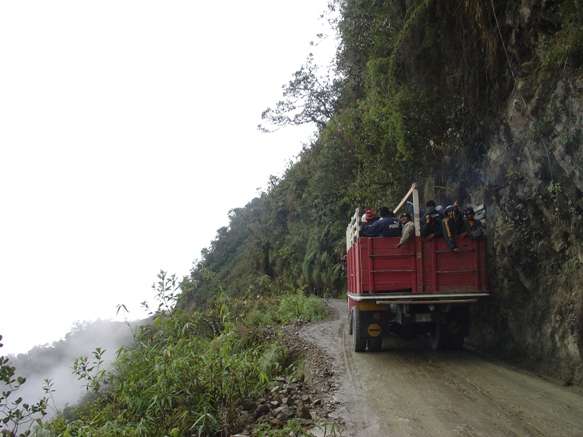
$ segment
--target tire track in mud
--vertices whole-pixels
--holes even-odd
[[[487,408],[492,410],[492,416],[498,419],[490,423],[488,432],[494,435],[508,435],[509,430],[507,425],[502,427],[498,422],[507,422],[513,428],[521,431],[515,435],[542,436],[546,435],[541,430],[521,419],[523,415],[521,410],[511,405],[501,403],[499,397],[498,399],[483,386],[474,382],[469,378],[458,372],[454,372],[449,368],[433,361],[428,361],[427,366],[428,370],[427,375],[430,376],[441,375],[440,379],[436,381],[436,391],[444,393],[450,390],[460,397],[459,405],[463,401],[476,407],[480,404],[486,404]],[[484,435],[476,427],[469,424],[460,424],[459,428],[469,432],[465,435]],[[459,407],[453,407],[449,414],[459,416],[458,411]],[[466,352],[457,352],[454,354],[466,354]]]
[[[335,394],[339,407],[336,413],[346,424],[345,435],[354,436],[583,436],[583,396],[579,393],[509,367],[480,357],[470,352],[435,353],[418,344],[402,343],[390,346],[386,341],[384,352],[355,354],[351,349],[351,338],[347,332],[347,318],[343,316],[346,303],[336,300],[328,302],[335,314],[334,319],[306,327],[302,335],[326,351],[333,359],[336,366],[336,377],[339,388]]]
[[[346,323],[338,322],[338,328],[339,348],[342,352],[342,355],[346,378],[344,385],[340,390],[341,399],[338,400],[353,406],[347,410],[348,414],[343,417],[348,435],[362,436],[381,435],[381,420],[372,410],[368,405],[366,398],[359,394],[364,392],[361,380],[356,373],[352,352],[350,351],[351,339],[347,332]]]

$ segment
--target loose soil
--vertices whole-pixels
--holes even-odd
[[[352,436],[583,436],[583,395],[579,392],[482,357],[469,351],[435,353],[419,342],[384,341],[382,353],[355,353],[351,351],[351,338],[348,334],[345,301],[332,300],[328,302],[334,314],[332,319],[303,327],[299,332],[301,337],[321,349],[329,385],[328,398],[321,401],[333,407],[327,414],[331,419],[344,424],[343,435]]]
[[[342,420],[332,416],[337,403],[333,396],[338,387],[338,383],[334,373],[335,364],[331,356],[325,353],[314,343],[305,339],[302,334],[305,323],[283,326],[280,340],[289,352],[290,358],[298,367],[296,375],[276,378],[271,388],[258,400],[244,402],[240,413],[244,422],[249,423],[241,432],[231,437],[246,437],[266,434],[259,432],[263,424],[268,424],[274,429],[281,429],[292,419],[311,435],[331,437],[342,435]],[[331,318],[336,319],[336,312],[330,307]],[[276,335],[272,332],[266,336]]]

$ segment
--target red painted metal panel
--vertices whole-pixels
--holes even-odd
[[[359,239],[359,256],[360,268],[359,272],[360,278],[359,285],[360,283],[360,293],[367,293],[369,290],[369,286],[368,281],[369,277],[368,273],[370,269],[369,264],[369,259],[368,248],[366,243],[366,239]]]
[[[415,253],[416,261],[416,268],[417,270],[415,287],[412,291],[415,293],[422,293],[424,290],[424,274],[423,251],[423,243],[421,238],[415,237],[415,243],[416,255]]]
[[[387,238],[361,238],[350,251],[358,250],[360,267],[356,272],[357,282],[362,286],[348,290],[359,293],[378,292],[390,290],[398,290],[413,289],[415,285],[416,268],[415,261],[415,247],[413,243],[397,248],[399,238],[391,237]]]
[[[431,239],[427,240],[423,240],[423,268],[425,274],[423,278],[424,290],[432,290],[437,291],[437,277],[436,273],[437,267],[437,257],[435,251],[435,239]]]
[[[368,262],[369,260],[368,273],[368,289],[372,291],[375,289],[375,276],[374,278],[375,270],[375,257],[374,246],[375,238],[367,238],[367,252],[369,255]]]
[[[432,293],[447,292],[487,292],[487,280],[485,258],[485,241],[476,241],[461,237],[458,242],[459,252],[451,252],[443,239],[421,240],[418,236],[415,242],[411,241],[402,247],[397,249],[398,237],[375,238],[361,237],[350,249],[347,255],[347,277],[348,291],[354,293],[374,293],[410,290],[414,292]]]
[[[480,291],[486,291],[489,289],[487,277],[486,262],[486,240],[479,240],[478,245],[480,256],[480,262],[479,266],[480,274]]]
[[[348,271],[347,274],[349,282],[349,286],[348,291],[356,291],[357,266],[355,262],[354,249],[354,245],[349,251],[347,259],[347,267]]]

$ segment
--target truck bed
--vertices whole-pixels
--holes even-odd
[[[356,301],[372,299],[398,301],[402,303],[414,302],[427,303],[437,300],[446,300],[454,302],[461,302],[487,294],[485,240],[474,240],[464,237],[458,239],[459,252],[451,252],[444,239],[440,237],[428,240],[417,237],[400,248],[396,247],[399,241],[399,237],[359,237],[347,252],[347,286],[349,297]]]

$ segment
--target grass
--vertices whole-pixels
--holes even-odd
[[[288,323],[294,321],[302,321],[306,322],[320,320],[326,317],[327,312],[324,302],[320,298],[313,296],[307,296],[300,292],[293,294],[289,294],[283,297],[280,302],[277,311],[277,315],[280,321],[284,323]]]
[[[273,295],[240,298],[218,295],[203,309],[190,313],[179,310],[158,313],[151,325],[143,327],[136,335],[134,347],[119,350],[114,370],[107,378],[108,383],[89,401],[67,410],[42,428],[43,436],[78,436],[97,437],[211,435],[229,435],[243,429],[252,418],[242,413],[244,401],[252,401],[262,395],[276,377],[296,372],[296,366],[287,349],[277,342],[277,326],[298,321],[320,320],[326,315],[325,305],[321,299],[298,292],[281,296]],[[285,425],[283,435],[302,432],[299,424],[292,421]],[[264,435],[280,435],[271,431]]]

